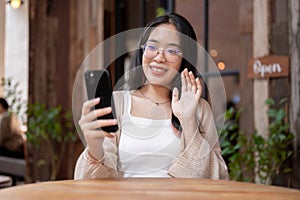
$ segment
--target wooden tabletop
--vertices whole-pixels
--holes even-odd
[[[29,184],[2,189],[0,191],[0,199],[7,199],[11,200],[16,199],[28,200],[37,199],[49,200],[56,199],[70,199],[74,200],[83,199],[105,199],[110,200],[119,199],[142,200],[147,199],[151,200],[166,199],[174,200],[178,199],[182,200],[189,199],[216,199],[221,200],[228,199],[232,200],[237,199],[259,199],[270,199],[274,200],[279,199],[291,199],[300,200],[300,190],[291,189],[280,187],[230,181],[218,181],[202,179],[185,179],[163,178],[151,178],[145,179],[140,178],[128,179],[109,179],[85,180],[77,181],[71,180],[48,182]]]

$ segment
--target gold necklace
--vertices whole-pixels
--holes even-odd
[[[158,106],[169,102],[171,101],[169,100],[162,102],[156,102],[149,98],[150,97],[145,96],[141,89],[139,90],[142,96],[150,101]]]

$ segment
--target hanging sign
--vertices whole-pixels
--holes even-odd
[[[287,77],[289,76],[289,58],[288,56],[270,55],[268,56],[262,57],[249,60],[248,65],[248,77],[251,78],[262,78],[262,79],[266,78]]]

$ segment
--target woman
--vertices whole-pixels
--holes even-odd
[[[110,107],[91,111],[92,107],[99,103],[99,99],[90,100],[84,103],[79,124],[83,132],[87,145],[77,162],[75,170],[75,179],[87,179],[105,177],[168,177],[224,179],[228,179],[227,167],[221,155],[221,151],[217,139],[217,134],[212,113],[209,104],[201,98],[202,87],[199,78],[194,77],[195,71],[193,65],[196,61],[197,50],[195,32],[187,20],[178,14],[169,14],[156,19],[146,27],[139,41],[140,48],[135,53],[132,66],[136,74],[132,78],[134,85],[132,90],[114,92],[114,99],[117,119],[107,120],[94,120],[113,111]],[[115,133],[109,133],[99,129],[99,128],[117,124],[120,129]]]

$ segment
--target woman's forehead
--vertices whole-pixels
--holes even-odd
[[[149,36],[148,41],[151,41],[159,43],[172,44],[178,44],[179,46],[180,41],[179,37],[180,33],[179,33],[174,25],[170,24],[163,24],[158,26],[153,29]]]

